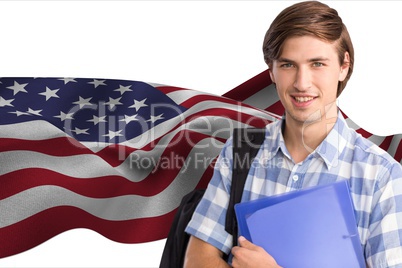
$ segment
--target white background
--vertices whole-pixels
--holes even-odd
[[[0,76],[46,76],[105,78],[137,80],[171,85],[204,91],[220,95],[266,69],[260,49],[264,35],[274,17],[284,8],[294,2],[288,1],[198,1],[147,1],[112,1],[42,1],[0,2],[0,37]],[[402,2],[394,1],[324,1],[337,9],[348,28],[355,46],[355,68],[353,76],[339,100],[340,108],[359,125],[371,132],[380,135],[402,133],[401,110],[402,43],[400,33]],[[165,240],[145,244],[129,245],[113,242],[92,231],[80,229],[66,232],[29,251],[0,260],[0,267],[158,267]]]

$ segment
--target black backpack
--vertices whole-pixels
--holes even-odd
[[[225,230],[236,238],[238,234],[237,221],[235,216],[234,205],[240,202],[242,195],[244,186],[250,166],[258,151],[265,137],[265,129],[253,128],[238,128],[233,130],[233,170],[231,192],[226,218],[225,226]],[[184,196],[176,213],[166,241],[159,268],[174,268],[183,267],[184,259],[187,246],[190,236],[184,231],[205,191],[205,189],[196,189]],[[233,239],[234,246],[237,244],[237,239]]]

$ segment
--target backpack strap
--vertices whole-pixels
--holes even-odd
[[[233,162],[232,181],[231,190],[228,208],[226,216],[225,226],[225,230],[233,236],[233,246],[237,246],[237,237],[238,233],[237,222],[235,215],[234,205],[240,202],[241,200],[244,187],[247,176],[252,163],[260,148],[265,138],[265,128],[235,128],[233,132]]]

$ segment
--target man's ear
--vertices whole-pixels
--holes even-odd
[[[345,52],[344,60],[340,70],[339,76],[339,80],[340,82],[344,81],[347,76],[347,75],[349,71],[350,63],[350,56],[348,52]]]
[[[272,83],[275,83],[275,78],[272,72],[272,68],[270,66],[268,70],[269,72],[269,73]]]

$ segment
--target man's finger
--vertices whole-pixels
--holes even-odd
[[[254,249],[258,247],[252,243],[245,238],[246,237],[241,236],[238,238],[238,242],[241,247],[249,249]]]

